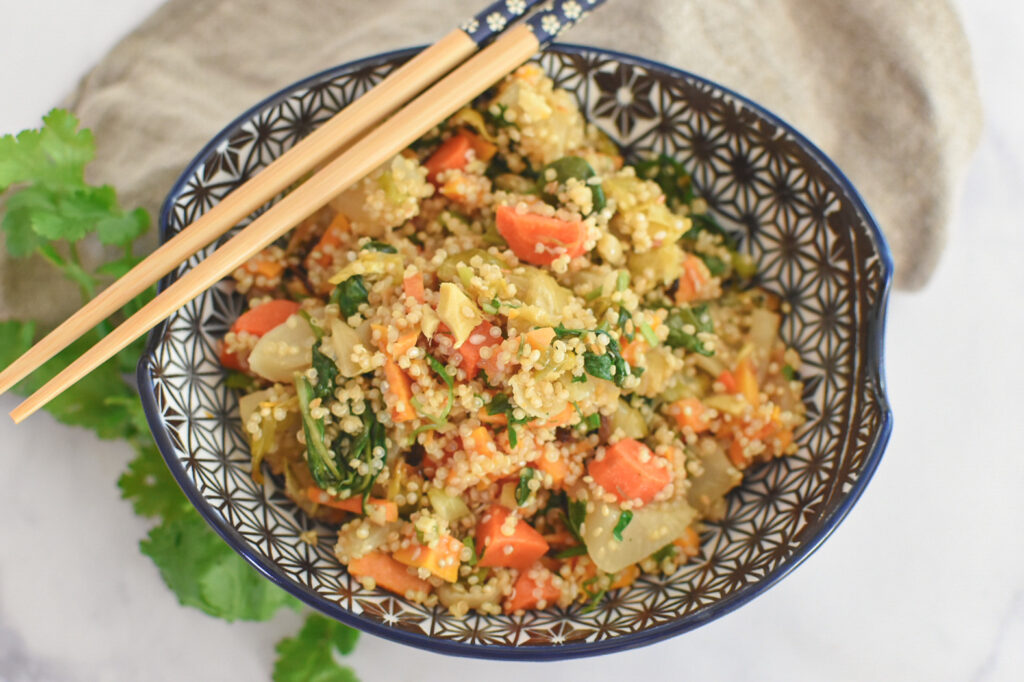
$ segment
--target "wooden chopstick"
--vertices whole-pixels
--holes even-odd
[[[539,50],[542,43],[552,39],[583,16],[579,0],[558,0],[551,9],[536,14],[526,22],[505,31],[497,40],[396,113],[287,195],[101,340],[9,413],[16,424],[21,422],[77,381],[248,260],[341,192],[382,164],[524,62]],[[177,266],[180,260],[159,264],[166,272]],[[602,0],[581,0],[592,7]]]
[[[478,47],[490,41],[519,16],[542,1],[530,0],[511,6],[518,11],[513,12],[505,0],[498,0],[410,60],[357,100],[338,113],[164,244],[44,337],[0,373],[0,395],[102,321],[118,312],[121,308],[195,253],[208,245],[269,200],[327,161],[346,145],[360,137],[384,118],[477,51]]]

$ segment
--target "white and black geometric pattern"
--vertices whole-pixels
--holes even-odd
[[[539,58],[558,85],[574,93],[587,117],[623,145],[627,153],[665,152],[685,162],[719,220],[736,232],[743,246],[760,263],[762,284],[793,306],[781,333],[803,356],[809,421],[798,435],[800,454],[750,470],[742,486],[731,494],[726,518],[706,531],[700,555],[669,578],[645,577],[585,614],[580,606],[514,616],[452,618],[443,609],[416,606],[385,592],[364,590],[331,555],[335,532],[309,520],[290,503],[272,481],[264,488],[253,482],[233,392],[225,387],[214,348],[240,310],[242,301],[224,284],[202,295],[154,331],[139,371],[140,388],[154,434],[169,465],[185,491],[215,529],[259,570],[308,603],[334,617],[375,634],[436,651],[482,657],[535,659],[589,655],[650,642],[696,627],[748,601],[783,576],[820,544],[856,501],[881,457],[892,424],[882,374],[883,323],[892,267],[886,244],[867,210],[842,174],[811,144],[772,115],[719,86],[662,65],[597,49],[555,46]],[[295,85],[246,113],[203,150],[169,196],[160,225],[166,239],[411,55],[402,51],[342,66]],[[316,548],[299,541],[299,533],[315,528],[322,540]]]

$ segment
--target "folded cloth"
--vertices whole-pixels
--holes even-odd
[[[698,73],[752,98],[794,125],[832,157],[861,191],[887,236],[895,256],[897,285],[906,288],[921,288],[936,265],[959,186],[981,130],[981,111],[966,40],[956,15],[946,0],[717,0],[710,2],[611,0],[565,39],[634,53]],[[304,76],[351,59],[435,39],[479,9],[484,0],[461,0],[427,5],[411,0],[339,3],[331,0],[169,0],[94,67],[67,102],[96,134],[99,155],[90,169],[91,179],[116,185],[125,205],[157,209],[177,176],[204,143],[239,113],[268,94]],[[0,304],[0,318],[47,308],[58,318],[65,313],[49,298],[41,308],[32,272],[13,277],[8,263],[0,276],[8,300]]]

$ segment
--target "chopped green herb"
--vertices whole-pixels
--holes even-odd
[[[225,380],[225,386],[232,389],[248,393],[254,391],[258,386],[258,381],[254,377],[239,371],[229,371]]]
[[[368,302],[368,292],[362,275],[355,275],[338,284],[330,296],[329,302],[338,305],[344,317],[348,318],[357,313],[360,305]]]
[[[446,384],[448,391],[447,401],[440,415],[436,416],[425,416],[429,423],[418,428],[413,432],[410,443],[414,443],[419,435],[427,431],[439,429],[446,424],[455,400],[454,387],[454,379],[443,364],[432,356],[427,354],[426,358],[429,366]],[[422,406],[417,399],[413,398],[411,402],[418,412],[422,414]]]
[[[584,354],[584,370],[593,377],[609,380],[621,387],[626,380],[632,374],[630,366],[621,355],[621,347],[617,339],[605,330],[599,329],[592,332],[598,335],[604,335],[608,341],[603,354],[598,354],[588,349]],[[589,331],[580,329],[567,329],[560,324],[555,328],[556,338],[582,337]]]
[[[307,618],[304,626],[296,636],[283,639],[276,646],[277,657],[273,671],[273,682],[358,682],[358,676],[349,668],[338,664],[336,655],[347,655],[353,651],[359,636],[359,632],[341,623],[313,612]]]
[[[591,578],[583,582],[582,586],[585,594],[590,599],[583,609],[581,613],[588,613],[596,608],[608,591],[609,574],[605,574],[604,579],[599,575]],[[590,588],[600,580],[605,585],[596,590]]]
[[[640,325],[640,331],[649,346],[654,347],[658,345],[659,341],[657,336],[651,327],[647,322],[642,322]]]
[[[723,260],[715,256],[704,254],[698,254],[698,255],[713,276],[720,276],[726,272],[727,266]]]
[[[684,165],[666,154],[661,154],[656,158],[639,162],[634,165],[637,177],[653,181],[658,184],[665,196],[667,203],[674,211],[678,211],[683,205],[689,206],[695,198],[692,179]]]
[[[318,341],[322,339],[324,335],[323,329],[315,321],[307,310],[303,309],[299,309],[298,313],[307,323],[313,332],[315,339]]]
[[[651,555],[651,559],[660,564],[660,563],[669,558],[674,557],[678,552],[678,548],[672,543],[666,545],[656,552]]]
[[[570,500],[567,504],[567,512],[563,519],[569,531],[581,544],[585,544],[581,534],[581,527],[585,520],[587,509],[587,503],[582,500]]]
[[[794,381],[796,378],[796,372],[792,366],[788,364],[785,364],[781,371],[783,377],[788,381]]]
[[[475,542],[475,538],[472,536],[466,536],[463,540],[463,544],[470,550],[471,554],[470,559],[466,563],[471,566],[475,566],[479,559],[479,557],[476,551]]]
[[[710,333],[714,331],[710,315],[708,314],[706,304],[692,307],[671,308],[666,319],[666,324],[669,330],[665,343],[672,348],[681,348],[707,356],[713,356],[714,352],[708,349],[697,334],[704,333]],[[694,333],[690,333],[685,329],[692,326]]]
[[[595,300],[601,296],[603,292],[603,287],[599,285],[598,287],[585,295],[584,298],[587,302],[591,302]]]
[[[336,380],[339,374],[339,370],[335,362],[321,351],[323,341],[319,341],[312,348],[312,368],[317,372],[317,381],[313,388],[314,397],[326,400],[333,398],[336,388]]]
[[[532,492],[529,483],[534,477],[537,471],[530,467],[524,467],[520,472],[519,482],[516,487],[515,494],[516,503],[520,506],[524,506],[530,498]]]
[[[623,270],[618,272],[616,283],[616,289],[619,293],[625,291],[629,286],[631,278],[630,271]]]
[[[515,426],[523,424],[533,420],[533,417],[528,416],[521,419],[517,419],[514,414],[515,408],[507,394],[501,393],[497,393],[492,399],[487,408],[488,415],[493,416],[501,414],[506,416],[507,429],[509,438],[509,443],[512,448],[517,447],[518,439]]]
[[[552,181],[548,179],[548,170],[552,170],[556,173],[553,181],[557,184],[559,190],[564,187],[570,178],[574,178],[583,182],[590,187],[592,202],[592,212],[600,212],[606,205],[606,199],[603,189],[599,183],[593,184],[587,181],[596,176],[594,169],[585,159],[577,156],[565,156],[543,167],[538,175],[537,190],[545,202],[555,206],[558,202],[557,193],[547,192],[546,189]]]
[[[577,556],[581,556],[587,554],[587,549],[585,545],[575,545],[554,554],[554,558],[561,560]]]
[[[515,124],[507,120],[506,115],[508,107],[504,104],[495,104],[484,111],[484,115],[488,123],[498,128],[511,127],[516,127]],[[492,110],[496,108],[498,109],[497,114]]]
[[[378,241],[372,240],[363,246],[361,250],[366,250],[392,254],[397,253],[397,249],[392,245]]]
[[[623,538],[622,534],[632,520],[634,515],[631,510],[623,510],[620,514],[619,518],[612,532],[614,538],[620,542],[622,542]]]

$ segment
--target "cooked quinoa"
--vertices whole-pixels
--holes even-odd
[[[795,452],[793,433],[804,421],[799,357],[778,338],[781,316],[778,299],[749,283],[755,269],[711,216],[682,165],[666,156],[625,163],[616,145],[583,118],[570,94],[556,89],[537,65],[529,64],[344,193],[233,274],[250,305],[224,339],[221,357],[241,395],[240,410],[258,482],[264,461],[303,511],[339,528],[335,554],[357,580],[416,601],[442,604],[458,616],[472,610],[492,614],[598,602],[607,591],[626,587],[643,573],[671,572],[699,552],[701,522],[723,517],[727,495],[751,465]]]

